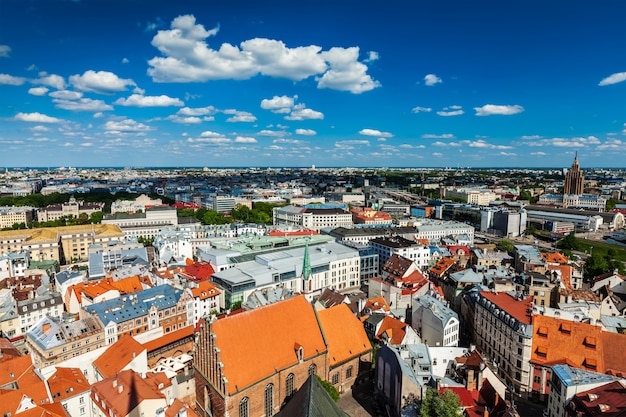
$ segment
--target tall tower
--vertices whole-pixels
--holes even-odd
[[[564,181],[564,194],[573,194],[578,195],[583,194],[584,188],[583,184],[584,182],[584,178],[578,162],[577,155],[577,151],[575,158],[570,170],[568,171]]]

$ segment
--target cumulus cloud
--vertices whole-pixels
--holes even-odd
[[[625,148],[626,142],[622,141],[618,139],[609,139],[604,143],[596,147],[596,150],[610,150],[621,151]]]
[[[445,142],[437,141],[432,143],[432,146],[443,147],[458,147],[462,146],[460,143],[456,142]]]
[[[547,154],[544,152],[531,152],[530,155],[537,156],[544,156]]]
[[[318,88],[329,88],[359,93],[378,87],[379,83],[366,74],[367,66],[358,60],[359,48],[332,48],[328,51],[322,51],[321,47],[314,45],[289,48],[283,41],[264,38],[255,38],[241,42],[239,46],[225,43],[215,49],[208,45],[207,39],[217,34],[219,27],[207,31],[203,25],[197,23],[194,15],[184,15],[173,19],[169,30],[159,30],[152,40],[152,44],[163,54],[148,61],[150,67],[148,72],[155,82],[201,82],[209,80],[232,79],[249,79],[257,75],[262,75],[298,81],[314,76],[318,77]]]
[[[247,137],[237,136],[235,140],[236,143],[257,143],[257,141],[255,138],[251,137]]]
[[[462,107],[457,105],[452,105],[454,106],[445,107],[441,110],[437,112],[437,115],[447,117],[454,116],[458,116],[464,114]]]
[[[75,100],[76,100],[82,97],[83,95],[82,93],[73,91],[65,90],[58,90],[60,91],[55,91],[50,93],[49,96],[56,99]]]
[[[295,134],[299,135],[308,136],[313,136],[317,134],[318,133],[314,130],[310,129],[296,129],[295,132]]]
[[[540,139],[543,137],[539,135],[525,135],[520,137],[522,138],[520,139],[525,140],[535,140]]]
[[[442,79],[434,74],[427,74],[424,78],[424,82],[426,86],[433,86],[439,83],[442,83]]]
[[[201,116],[212,115],[216,114],[218,110],[212,106],[206,106],[208,107],[194,108],[184,107],[178,110],[177,114],[185,116]]]
[[[294,102],[297,96],[292,97],[284,96],[275,96],[271,99],[262,99],[260,107],[265,110],[269,110],[275,113],[282,114],[289,113],[294,106]]]
[[[80,98],[76,100],[66,99],[53,99],[56,108],[67,110],[76,111],[83,111],[100,112],[104,111],[113,110],[113,107],[107,104],[101,100],[97,100],[86,98]]]
[[[626,72],[622,72],[618,73],[615,73],[601,80],[598,85],[603,86],[610,85],[626,81]]]
[[[220,133],[211,131],[205,131],[201,133],[201,137],[215,138],[218,137],[224,137],[224,135]]]
[[[120,98],[113,103],[122,106],[145,107],[160,107],[179,106],[183,106],[184,104],[181,100],[177,98],[173,98],[166,95],[154,96],[146,96],[138,94],[133,94],[127,98]]]
[[[278,137],[285,136],[287,133],[284,131],[280,131],[265,129],[266,130],[261,130],[258,134],[259,136],[263,136]]]
[[[417,106],[412,109],[413,114],[414,113],[431,112],[432,110],[432,108],[423,107]]]
[[[520,113],[524,111],[523,107],[519,105],[499,105],[487,104],[481,107],[475,107],[474,109],[476,112],[476,116],[502,115],[512,115]]]
[[[233,115],[226,120],[228,122],[254,122],[258,119],[254,115],[248,112],[231,109],[228,109],[223,111],[224,114]]]
[[[359,130],[359,134],[367,136],[381,137],[388,138],[393,137],[393,133],[385,132],[373,129],[366,129]]]
[[[115,132],[143,132],[152,130],[152,128],[142,123],[136,121],[132,119],[122,119],[124,120],[116,121],[112,120],[105,123],[104,128],[105,130]]]
[[[12,76],[8,74],[0,74],[0,85],[9,85],[18,86],[23,85],[26,81],[26,79],[22,77],[18,77]]]
[[[7,58],[9,57],[11,49],[10,46],[2,44],[1,46],[0,44],[0,57]]]
[[[122,63],[126,64],[130,62],[128,58],[124,57],[122,60]]]
[[[588,147],[592,145],[599,145],[601,142],[597,137],[593,136],[586,137],[560,138],[548,138],[525,143],[525,145],[536,147],[550,146],[561,147]]]
[[[445,134],[438,134],[440,135],[434,134],[423,134],[421,137],[424,139],[453,139],[456,137],[452,134],[449,133]]]
[[[285,116],[285,120],[292,120],[296,121],[301,120],[324,119],[324,114],[318,111],[312,109],[306,108],[304,104],[299,104],[294,107],[289,115]]]
[[[287,138],[279,138],[273,140],[273,143],[284,143],[288,144],[301,145],[306,143],[306,142],[299,140]]]
[[[124,79],[120,78],[114,73],[106,71],[97,71],[89,70],[81,75],[73,75],[69,77],[69,81],[77,89],[81,91],[91,92],[103,94],[111,94],[126,90],[128,86],[135,86],[134,80],[128,79]]]
[[[437,157],[441,157],[444,155],[441,153],[432,153],[433,156]]]
[[[59,90],[63,90],[66,85],[65,79],[61,76],[54,74],[48,74],[45,72],[39,72],[39,78],[30,81],[34,84],[39,84],[55,88]]]
[[[406,144],[402,144],[398,147],[405,149],[422,149],[426,147],[423,145],[416,145]]]
[[[510,157],[518,155],[516,153],[500,152],[499,155],[504,156]]]
[[[363,61],[367,63],[377,61],[380,57],[377,51],[369,51],[368,53],[368,57]]]
[[[28,93],[35,96],[44,96],[49,90],[48,88],[44,87],[33,87],[28,90]]]
[[[25,113],[19,112],[14,118],[15,120],[20,121],[40,123],[59,123],[63,120],[57,118],[45,115],[38,112],[29,113]]]

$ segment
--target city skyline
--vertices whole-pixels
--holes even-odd
[[[426,2],[322,1],[298,4],[282,1],[122,1],[4,0],[0,22],[0,166],[26,166],[267,167],[569,167],[577,151],[582,167],[624,168],[626,123],[623,107],[626,89],[626,58],[620,24],[626,5],[612,0],[592,5],[585,1],[508,3]]]

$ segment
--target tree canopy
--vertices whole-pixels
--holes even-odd
[[[461,406],[459,396],[449,390],[446,390],[440,394],[434,389],[428,388],[423,396],[420,408],[420,417],[459,417],[459,410]]]

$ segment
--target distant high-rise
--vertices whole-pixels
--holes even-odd
[[[564,194],[577,194],[575,195],[583,194],[584,189],[583,185],[584,181],[584,178],[577,159],[577,152],[575,158],[570,170],[566,174],[564,182]]]

